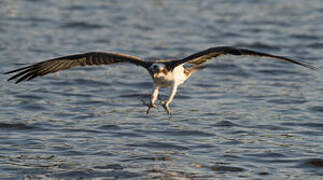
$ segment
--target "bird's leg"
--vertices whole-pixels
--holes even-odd
[[[152,92],[150,104],[149,103],[148,108],[146,112],[148,115],[151,109],[152,108],[158,109],[157,108],[156,104],[155,106],[155,101],[157,100],[160,87],[161,86],[156,86],[153,88],[153,92]]]
[[[162,106],[169,115],[171,115],[171,112],[169,108],[169,105],[172,101],[177,91],[178,84],[177,86],[177,84],[173,84],[171,91],[171,93],[167,101],[165,102],[166,101],[161,101],[161,104]]]

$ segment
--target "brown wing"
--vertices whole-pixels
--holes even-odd
[[[51,73],[68,69],[74,67],[80,66],[101,65],[105,65],[117,63],[131,63],[145,67],[146,69],[150,67],[151,62],[146,62],[139,58],[133,56],[122,54],[116,53],[94,52],[88,52],[90,53],[79,54],[67,56],[60,57],[44,61],[25,67],[13,70],[5,73],[5,74],[18,73],[7,80],[9,81],[18,78],[17,83],[24,81],[28,81],[37,77],[45,75]]]
[[[197,64],[201,64],[212,58],[215,58],[219,56],[226,55],[248,56],[253,56],[266,57],[273,58],[292,63],[312,69],[317,69],[316,67],[300,62],[281,56],[274,55],[255,51],[246,49],[237,48],[226,46],[221,46],[217,47],[213,47],[197,53],[191,55],[185,58],[168,63],[167,66],[171,69],[172,69],[179,65],[184,63]]]

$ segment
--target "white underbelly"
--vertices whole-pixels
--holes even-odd
[[[172,72],[168,72],[167,75],[163,74],[161,74],[154,78],[154,82],[159,86],[165,87],[169,87],[173,85],[173,84],[177,84],[178,85],[183,83],[187,78],[187,77],[184,72],[184,67],[182,66],[177,66]]]

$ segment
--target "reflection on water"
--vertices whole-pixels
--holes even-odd
[[[216,178],[279,179],[291,178],[302,179],[319,179],[322,175],[323,159],[322,155],[323,131],[322,114],[323,110],[321,70],[314,72],[292,65],[269,59],[226,57],[210,63],[208,68],[194,75],[180,88],[171,107],[175,114],[169,118],[161,108],[147,116],[141,100],[149,101],[152,83],[147,73],[140,68],[126,65],[105,67],[79,68],[50,75],[17,85],[6,80],[9,76],[2,75],[0,83],[0,177],[10,179],[80,178],[159,179],[212,179]],[[44,59],[68,54],[95,50],[127,53],[149,59],[182,57],[211,46],[222,45],[232,45],[264,51],[296,58],[321,67],[323,37],[321,20],[323,15],[320,1],[305,2],[301,0],[260,2],[252,1],[235,2],[227,1],[135,1],[17,1],[5,0],[0,2],[0,73],[23,65],[33,63]],[[167,98],[168,90],[162,90],[161,99]]]

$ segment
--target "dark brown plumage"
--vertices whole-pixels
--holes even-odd
[[[25,67],[13,70],[5,73],[8,74],[18,72],[17,74],[8,79],[8,81],[18,78],[20,78],[15,82],[18,83],[25,80],[28,81],[37,77],[45,75],[49,73],[53,73],[59,71],[68,69],[73,67],[82,66],[101,65],[105,65],[117,63],[131,63],[142,66],[148,69],[152,62],[145,62],[141,59],[133,56],[117,53],[93,52],[87,53],[60,57],[48,60]]]
[[[300,62],[291,59],[286,57],[269,54],[255,51],[246,49],[236,48],[228,46],[221,46],[217,47],[213,47],[196,53],[182,59],[166,63],[169,70],[173,69],[177,66],[184,63],[197,64],[195,65],[201,64],[212,58],[215,58],[219,56],[227,55],[246,56],[250,56],[267,57],[277,59],[288,62],[292,63],[312,69],[317,69],[316,67]]]
[[[43,76],[47,74],[79,66],[101,65],[105,65],[117,63],[130,63],[141,66],[145,68],[149,71],[149,67],[154,63],[160,63],[165,64],[168,70],[172,70],[176,67],[185,63],[199,65],[203,63],[212,58],[215,58],[222,55],[255,56],[266,57],[273,58],[292,63],[312,69],[317,69],[316,67],[300,62],[281,56],[273,55],[269,54],[246,49],[237,48],[226,46],[221,46],[217,47],[213,47],[196,53],[182,59],[176,60],[167,60],[145,61],[140,58],[124,54],[117,53],[95,52],[65,56],[52,59],[44,61],[25,67],[13,70],[5,73],[5,74],[18,73],[8,79],[8,81],[15,79],[17,79],[16,83],[23,81],[28,81],[33,79],[39,76]]]

